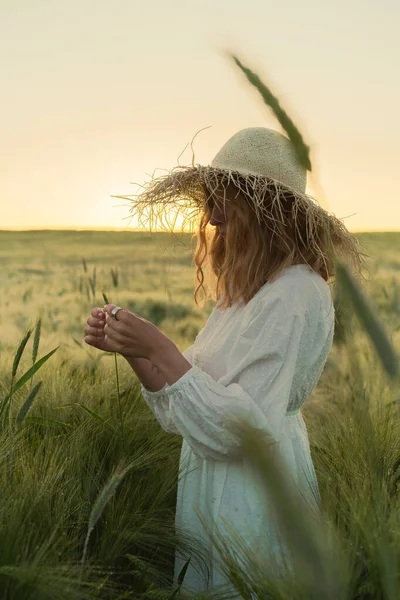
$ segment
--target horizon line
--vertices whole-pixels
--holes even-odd
[[[36,227],[12,227],[0,228],[0,232],[7,231],[11,232],[36,231],[92,231],[115,232],[129,232],[134,233],[138,232],[143,233],[172,233],[172,232],[161,229],[154,229],[150,230],[146,228],[124,228],[114,227],[116,228],[104,227],[76,226],[66,226],[62,227],[54,226],[38,226]],[[400,228],[394,229],[389,228],[385,229],[381,228],[376,229],[370,228],[359,228],[348,230],[352,233],[400,233]],[[190,234],[192,232],[176,228],[173,233],[186,233]]]

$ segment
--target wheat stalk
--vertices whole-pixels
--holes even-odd
[[[123,445],[125,448],[124,428],[123,421],[123,417],[121,403],[120,391],[119,380],[119,374],[117,360],[117,353],[114,353],[115,370],[116,376],[117,394],[118,406],[120,422],[121,436]],[[102,295],[104,300],[107,305],[111,303],[106,295],[104,291],[102,291]]]
[[[99,494],[94,504],[89,517],[88,530],[86,535],[81,563],[83,565],[86,558],[90,536],[96,524],[108,503],[113,496],[118,486],[128,471],[133,467],[134,463],[133,462],[126,467],[122,468],[121,463],[117,468]]]

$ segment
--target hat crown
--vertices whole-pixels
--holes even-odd
[[[234,134],[222,147],[211,162],[212,167],[226,170],[237,171],[246,175],[251,174],[272,178],[297,192],[304,194],[306,190],[307,176],[307,171],[300,163],[294,146],[290,139],[275,130],[259,127],[242,129]]]

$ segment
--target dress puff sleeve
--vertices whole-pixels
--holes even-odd
[[[160,424],[161,426],[166,432],[181,435],[180,431],[176,428],[170,418],[169,411],[169,399],[167,392],[169,386],[167,382],[161,389],[156,392],[149,391],[142,383],[141,388],[142,396]],[[190,364],[193,364],[193,352],[194,344],[193,344],[185,350],[182,354]]]
[[[225,461],[240,455],[240,440],[233,426],[237,420],[245,419],[249,424],[267,433],[272,441],[278,440],[287,408],[294,379],[298,370],[299,356],[310,347],[310,342],[314,346],[313,353],[318,352],[317,328],[321,318],[321,298],[318,288],[307,281],[303,289],[293,289],[285,284],[272,286],[257,305],[257,310],[244,329],[238,331],[236,341],[226,348],[226,373],[217,380],[194,365],[176,382],[155,393],[144,393],[145,398],[163,428],[167,431],[180,434],[198,456]],[[190,349],[185,357],[190,361]]]

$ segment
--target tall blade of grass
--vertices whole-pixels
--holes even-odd
[[[90,285],[87,280],[85,283],[86,283],[85,288],[86,294],[89,302],[91,301],[90,290]]]
[[[118,288],[119,282],[119,275],[118,270],[116,267],[115,270],[112,266],[111,271],[111,275],[113,284],[115,288]]]
[[[124,433],[123,418],[121,402],[120,388],[119,383],[119,376],[117,360],[117,353],[114,353],[115,368],[116,376],[117,394],[120,423],[121,432],[121,436],[123,444],[125,448],[125,440]],[[104,300],[107,305],[111,303],[103,290],[102,295]]]
[[[352,305],[356,314],[371,340],[384,367],[387,373],[394,379],[399,373],[399,360],[395,350],[392,344],[364,294],[352,277],[347,266],[342,263],[337,262],[336,268],[337,278],[341,288]]]
[[[33,364],[36,362],[40,340],[41,332],[41,326],[42,322],[40,317],[39,316],[36,326],[34,336],[32,352],[32,360]]]
[[[84,257],[82,257],[82,262],[85,274],[86,273],[88,272],[87,266],[87,263]]]
[[[100,423],[107,429],[114,434],[118,435],[117,430],[113,427],[102,417],[97,413],[85,405],[78,403],[68,403],[70,404],[61,405],[54,408],[59,409],[74,407],[78,407],[80,408]]]
[[[39,345],[40,341],[41,331],[41,317],[39,317],[36,324],[33,343],[32,354],[32,364],[35,364],[37,358]],[[33,383],[33,376],[31,379],[30,391],[32,391]]]
[[[180,585],[183,583],[185,575],[189,565],[191,558],[189,558],[186,562],[179,574],[178,577],[178,584]]]
[[[269,502],[272,503],[283,539],[288,545],[296,579],[305,593],[302,597],[317,600],[338,600],[347,598],[347,587],[349,575],[347,559],[337,542],[331,535],[320,514],[315,514],[306,502],[298,488],[286,472],[286,467],[273,444],[268,444],[260,431],[245,423],[241,423],[238,428],[242,443],[243,453],[257,476]]]
[[[0,417],[4,410],[4,422],[6,421],[9,415],[9,409],[12,402],[12,398],[14,390],[14,381],[18,368],[24,350],[32,332],[29,328],[21,341],[14,358],[12,369],[12,373],[10,387],[10,391],[8,395],[4,398],[0,407]],[[11,445],[10,456],[12,453],[13,437],[11,436],[10,440]]]
[[[125,448],[124,426],[123,423],[123,416],[122,411],[121,398],[119,380],[119,376],[117,360],[117,353],[114,353],[115,368],[116,376],[117,393],[118,405],[120,421],[121,435],[122,441]]]
[[[191,560],[191,556],[185,563],[183,567],[178,576],[178,580],[177,581],[178,585],[177,587],[172,594],[168,599],[169,600],[175,600],[180,592],[189,564]]]
[[[283,128],[294,145],[300,162],[307,170],[311,171],[311,164],[309,156],[310,148],[306,145],[300,132],[288,115],[282,108],[278,99],[274,96],[269,88],[261,81],[259,77],[248,68],[244,66],[236,56],[232,55],[231,56],[236,64],[246,76],[248,80],[260,93],[264,101],[273,111],[276,117]]]
[[[58,349],[60,347],[57,347],[51,351],[43,357],[38,361],[17,381],[13,389],[13,392],[18,391],[43,365]]]
[[[0,409],[0,417],[6,407],[8,402],[12,396],[12,394],[19,390],[23,386],[42,366],[57,350],[59,348],[57,347],[51,351],[34,364],[14,385],[11,392],[4,397],[3,403]]]
[[[392,377],[396,377],[399,371],[398,358],[380,323],[348,270],[344,265],[340,264],[338,268],[338,277],[350,296],[356,313],[366,330],[375,347],[387,373]],[[272,110],[294,145],[301,163],[306,169],[311,171],[311,163],[309,157],[309,148],[305,143],[299,131],[285,111],[281,107],[278,99],[273,95],[271,91],[260,79],[256,74],[242,64],[236,56],[230,55],[236,64],[246,76],[248,80],[260,93],[264,101]]]
[[[89,277],[89,282],[93,297],[95,297],[96,287],[96,267],[94,267],[93,274],[93,278]]]
[[[23,353],[27,343],[31,335],[32,331],[30,328],[26,333],[21,342],[17,350],[16,354],[14,358],[12,370],[12,380],[15,378],[18,367]]]
[[[24,419],[28,413],[37,394],[42,384],[42,381],[39,381],[32,390],[31,390],[22,406],[16,418],[16,423],[21,423]]]
[[[392,377],[397,377],[399,370],[398,358],[380,323],[374,314],[370,306],[345,265],[339,264],[337,270],[338,276],[351,299],[356,313],[366,330],[375,347],[387,373]],[[260,93],[264,101],[272,110],[294,145],[301,163],[306,169],[311,171],[311,163],[309,157],[309,148],[305,143],[299,131],[285,111],[281,107],[278,99],[273,95],[271,91],[260,79],[256,74],[242,64],[236,56],[230,55],[236,64],[246,76],[248,80]]]
[[[101,491],[96,500],[91,511],[89,519],[87,535],[85,540],[83,553],[81,561],[82,565],[84,564],[86,557],[90,536],[96,524],[108,503],[113,496],[118,486],[129,470],[133,467],[133,463],[123,468],[120,465],[111,476],[109,480]]]

